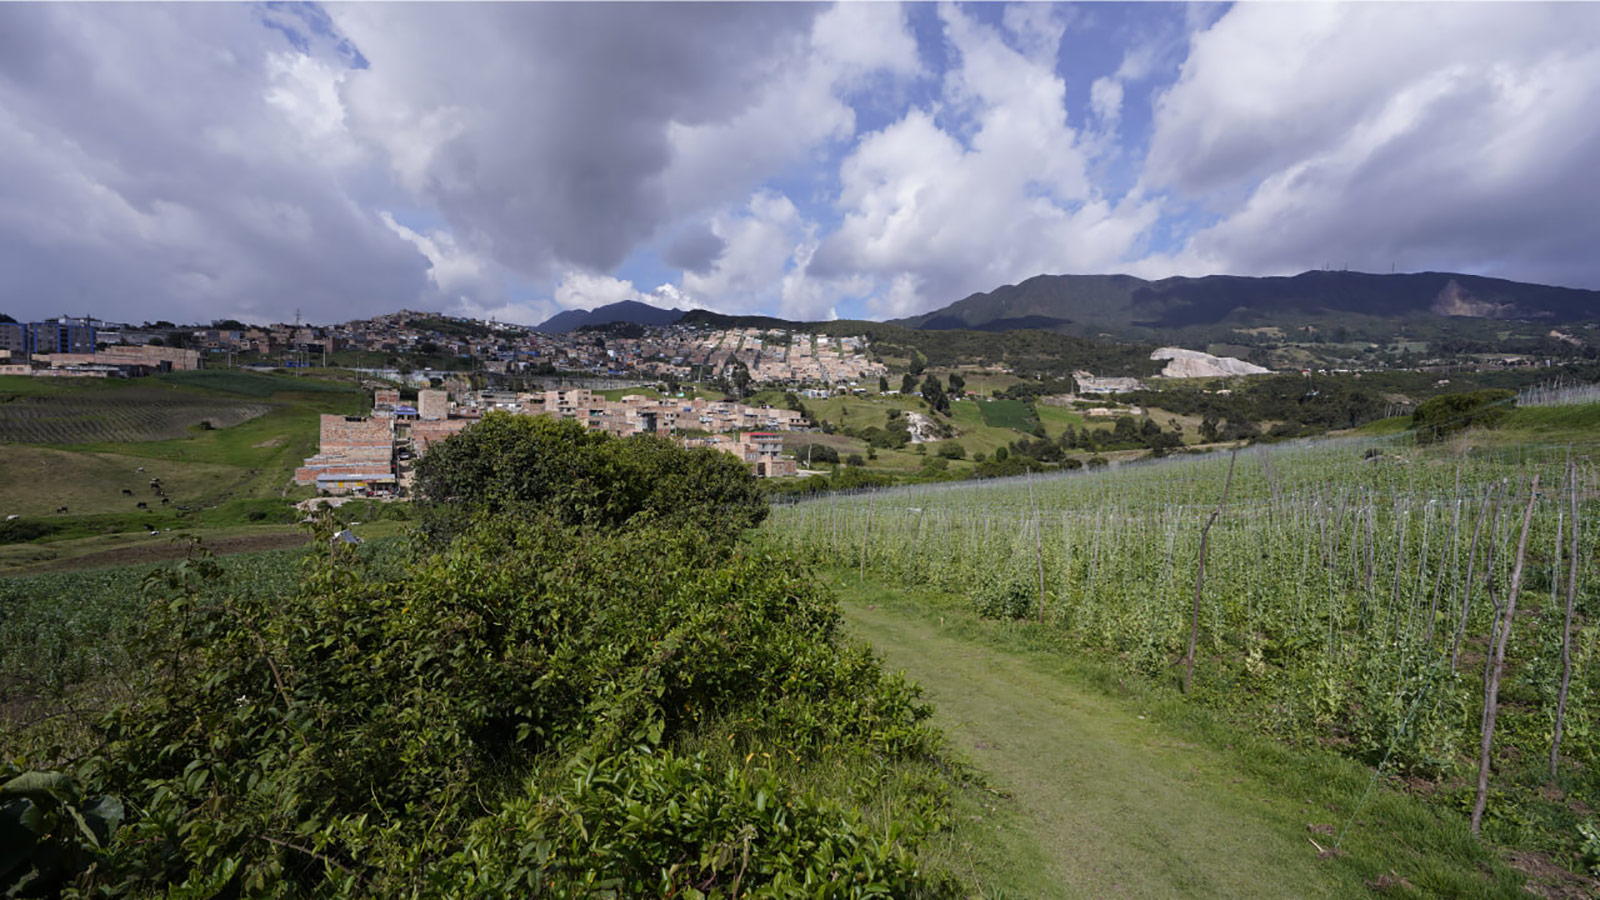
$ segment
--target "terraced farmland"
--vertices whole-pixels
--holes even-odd
[[[0,442],[64,445],[100,442],[139,442],[184,438],[192,427],[208,421],[215,428],[230,427],[268,413],[274,406],[263,402],[244,402],[165,390],[132,388],[115,391],[100,391],[79,395],[68,394],[14,397],[0,404]]]

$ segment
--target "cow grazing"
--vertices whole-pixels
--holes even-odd
[[[133,491],[129,489],[122,489],[121,493],[125,496],[133,496]]]
[[[141,501],[136,504],[136,508],[141,509],[148,509],[148,506],[146,502]]]
[[[68,506],[61,506],[56,509],[56,513],[64,513],[68,512]]]

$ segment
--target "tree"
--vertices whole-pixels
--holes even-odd
[[[916,379],[914,375],[908,372],[903,377],[901,385],[901,393],[907,395],[914,394],[917,388]]]
[[[878,381],[878,389],[880,393],[887,393],[889,389],[889,384],[886,376],[880,374]]]
[[[1413,425],[1419,443],[1431,443],[1472,426],[1491,427],[1498,423],[1515,403],[1515,395],[1510,390],[1493,389],[1472,392],[1448,394],[1435,397],[1419,405],[1412,415]]]
[[[965,383],[964,379],[959,373],[953,372],[948,377],[948,382],[949,392],[954,395],[960,395],[964,393]]]
[[[921,375],[927,364],[927,359],[920,351],[913,349],[910,356],[908,369],[912,375]]]
[[[736,359],[732,365],[731,381],[737,395],[740,399],[748,396],[748,387],[751,382],[751,377],[747,367],[742,361]]]
[[[930,373],[923,382],[921,388],[923,397],[928,403],[930,408],[934,411],[948,414],[950,408],[948,399],[936,375]]]
[[[416,490],[428,530],[441,536],[461,531],[473,518],[514,516],[547,517],[563,524],[607,528],[650,522],[691,527],[731,540],[744,528],[759,524],[768,512],[757,483],[737,457],[710,449],[687,450],[666,439],[645,436],[622,439],[586,430],[574,421],[496,413],[432,446],[417,466]]]

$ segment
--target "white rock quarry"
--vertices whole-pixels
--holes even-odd
[[[1165,377],[1176,378],[1211,377],[1260,374],[1270,373],[1269,369],[1230,357],[1218,357],[1207,353],[1174,347],[1163,347],[1151,353],[1151,360],[1169,360],[1161,374]]]
[[[937,425],[927,416],[919,412],[909,411],[905,413],[908,421],[908,427],[911,443],[918,444],[939,440],[939,430]]]

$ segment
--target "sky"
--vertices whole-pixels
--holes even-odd
[[[808,320],[904,317],[1038,274],[1267,275],[1336,267],[1365,271],[1453,271],[1600,289],[1600,3],[827,4],[717,3],[0,4],[0,310],[20,319],[82,313],[120,321],[345,321],[409,308],[534,325],[556,312],[625,300]]]

